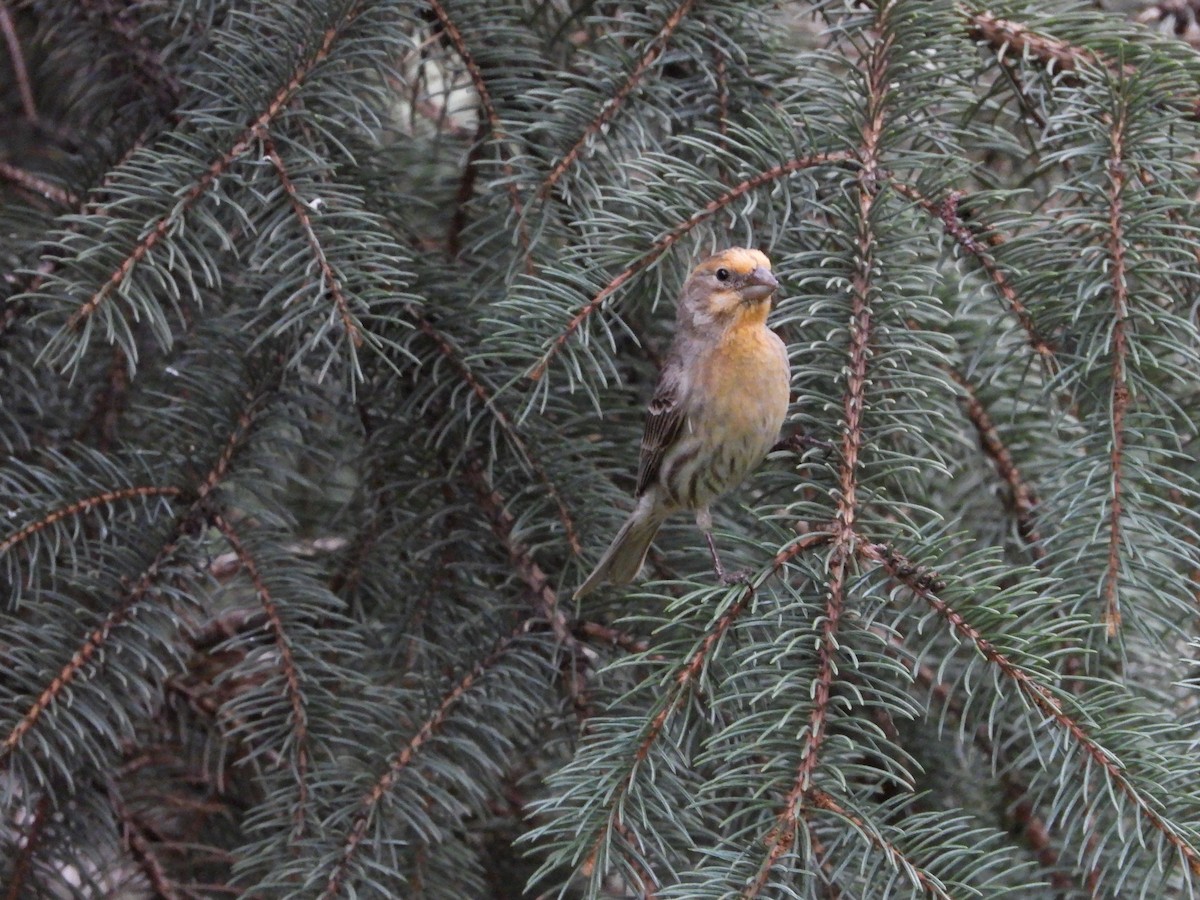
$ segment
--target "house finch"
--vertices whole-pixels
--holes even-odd
[[[641,569],[651,541],[666,518],[679,509],[695,510],[697,525],[705,536],[719,580],[728,583],[713,540],[710,502],[739,482],[759,464],[776,441],[788,409],[790,372],[785,344],[765,325],[772,295],[778,284],[767,257],[755,249],[731,248],[701,261],[686,281],[678,304],[676,334],[648,411],[641,448],[635,508],[592,573],[574,594],[577,599],[604,582],[628,584]]]

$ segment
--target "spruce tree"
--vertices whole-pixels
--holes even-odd
[[[1187,43],[1084,3],[1061,0],[648,0],[8,0],[2,25],[0,404],[0,880],[2,897],[764,898],[1193,897],[1200,893],[1200,734],[1196,722],[1200,547],[1199,61]],[[782,284],[771,323],[790,347],[794,400],[780,447],[714,511],[725,564],[750,572],[748,584],[718,584],[690,517],[669,520],[638,584],[571,598],[629,509],[644,412],[672,331],[674,297],[695,260],[730,244],[766,251]]]

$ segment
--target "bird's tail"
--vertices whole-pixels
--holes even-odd
[[[646,502],[645,496],[621,528],[595,568],[585,581],[573,594],[576,599],[588,593],[606,581],[617,585],[626,584],[632,581],[642,567],[651,543],[669,513],[655,504]]]

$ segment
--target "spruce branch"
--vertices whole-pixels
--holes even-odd
[[[856,548],[864,558],[880,564],[894,580],[923,600],[963,638],[975,646],[978,652],[1021,692],[1046,719],[1055,723],[1081,752],[1084,767],[1100,771],[1111,788],[1110,795],[1120,794],[1135,807],[1139,816],[1147,822],[1176,850],[1193,875],[1200,877],[1200,851],[1180,828],[1160,813],[1157,801],[1149,797],[1127,776],[1121,763],[1092,737],[1081,723],[1065,709],[1061,700],[1029,671],[1011,659],[937,594],[945,585],[936,572],[910,562],[888,545],[872,543],[864,539]]]
[[[106,171],[92,191],[83,194],[71,193],[73,213],[102,212],[104,208],[89,197],[102,195],[111,184],[120,167],[149,140],[152,130],[148,127],[132,140],[116,163]],[[60,263],[58,259],[42,257],[32,272],[5,271],[3,279],[15,296],[39,290],[47,277],[56,271]],[[12,330],[16,323],[28,310],[28,303],[20,297],[9,297],[0,313],[0,338]],[[67,224],[67,231],[76,231],[83,218],[77,218]]]
[[[646,253],[613,278],[570,319],[559,335],[551,340],[537,361],[526,373],[527,378],[535,382],[541,379],[550,363],[591,314],[635,275],[647,268],[694,228],[739,198],[758,188],[802,170],[818,166],[839,164],[853,160],[853,155],[846,151],[835,151],[793,159],[763,171],[743,181],[707,204],[691,216],[668,231],[653,243]]]
[[[129,251],[103,284],[68,319],[67,330],[75,331],[94,314],[107,297],[120,287],[139,262],[174,229],[190,209],[217,184],[220,177],[237,161],[249,152],[302,88],[315,69],[330,56],[338,39],[358,14],[357,4],[323,32],[320,42],[296,65],[287,81],[277,90],[261,113],[233,141],[229,147],[211,162],[208,166],[179,197],[169,212],[164,213],[147,228],[144,235]]]
[[[487,656],[477,662],[444,695],[436,707],[403,747],[391,756],[386,769],[361,799],[359,809],[343,842],[341,850],[320,896],[320,900],[330,900],[341,895],[348,882],[349,868],[359,849],[377,809],[398,779],[426,743],[440,731],[451,712],[481,680],[512,648],[514,643],[531,628],[532,620],[525,617],[512,632],[501,639]]]
[[[293,815],[292,840],[297,841],[303,838],[307,827],[309,750],[308,721],[309,717],[300,683],[300,677],[292,649],[293,640],[288,636],[275,598],[265,581],[261,570],[254,556],[248,552],[237,531],[225,516],[218,513],[210,516],[210,522],[224,537],[250,580],[264,613],[279,655],[279,667],[284,676],[288,702],[291,708],[291,727],[294,744],[297,802]]]
[[[34,728],[45,711],[58,700],[104,645],[113,629],[129,620],[137,606],[154,595],[160,569],[173,557],[186,529],[198,518],[198,507],[193,505],[176,523],[150,563],[102,621],[86,635],[82,643],[74,652],[69,660],[54,676],[0,743],[0,772],[7,768],[11,755],[28,733]]]
[[[1099,55],[1089,49],[1049,35],[1043,34],[1022,23],[999,17],[986,10],[980,10],[960,1],[955,6],[968,24],[968,33],[972,39],[983,41],[1001,53],[1010,49],[1019,54],[1027,53],[1048,67],[1051,71],[1056,68],[1062,72],[1071,72],[1083,66],[1105,68],[1105,62]]]
[[[127,621],[141,604],[156,596],[160,572],[174,556],[183,538],[206,514],[205,499],[224,479],[235,452],[241,445],[261,405],[259,395],[250,395],[248,404],[239,412],[233,428],[213,466],[191,491],[179,493],[197,498],[186,508],[180,511],[152,559],[100,623],[87,634],[81,644],[31,704],[0,744],[0,772],[5,768],[12,753],[49,707],[54,703],[89,664],[98,651],[105,645],[112,630]]]
[[[747,899],[761,895],[777,862],[793,843],[813,781],[825,737],[838,643],[837,634],[846,597],[846,584],[854,555],[859,459],[864,444],[863,415],[865,410],[872,323],[871,297],[873,289],[877,239],[872,230],[873,207],[878,198],[879,157],[889,97],[888,72],[894,37],[888,26],[891,3],[882,3],[876,14],[876,26],[881,34],[871,47],[863,67],[866,85],[865,112],[858,154],[856,240],[855,264],[850,287],[851,303],[846,387],[843,394],[841,452],[837,501],[829,562],[825,612],[821,619],[812,707],[800,752],[800,762],[791,788],[785,798],[767,842],[767,851],[755,878],[742,894]]]
[[[998,474],[1009,487],[1008,504],[1015,517],[1018,533],[1025,542],[1035,563],[1040,563],[1046,555],[1041,536],[1038,532],[1035,518],[1038,499],[1035,491],[1022,476],[1008,448],[1001,438],[988,410],[980,400],[971,382],[956,367],[946,366],[944,371],[964,390],[963,405],[969,420],[975,429],[982,449],[992,462]]]
[[[78,500],[52,511],[39,519],[24,526],[0,541],[0,554],[4,554],[31,537],[63,520],[80,516],[91,510],[114,505],[134,498],[161,497],[175,498],[184,493],[183,488],[172,485],[136,485],[130,487],[105,491],[95,495]]]
[[[1136,74],[1139,68],[1135,64],[1114,60],[1088,47],[1079,45],[1055,36],[1043,33],[1023,23],[997,16],[985,8],[963,2],[955,2],[956,9],[965,22],[969,36],[992,47],[1002,60],[1010,49],[1021,55],[1025,54],[1041,63],[1052,76],[1057,71],[1063,73],[1070,82],[1077,83],[1073,74],[1084,68],[1106,70],[1116,78],[1127,78]],[[1182,98],[1166,97],[1160,98],[1163,105],[1177,110],[1193,121],[1200,120],[1200,96]]]
[[[480,104],[501,158],[501,168],[505,179],[512,209],[518,220],[522,220],[524,205],[516,180],[508,146],[510,138],[499,115],[481,70],[466,42],[460,28],[448,14],[442,0],[429,0],[429,4],[455,50],[463,62],[469,74]],[[522,223],[519,227],[524,245],[528,245],[529,238],[526,226]]]
[[[1061,867],[1060,853],[1054,846],[1054,838],[1045,818],[1038,813],[1030,799],[1030,786],[1016,776],[1009,765],[1002,765],[1001,780],[1012,821],[1020,827],[1023,838],[1042,866],[1049,871],[1051,885],[1059,890],[1069,889],[1075,881]],[[912,669],[917,683],[929,691],[956,725],[966,721],[966,710],[961,697],[952,684],[940,678],[938,673],[930,664],[922,663]],[[972,740],[982,756],[995,762],[1005,749],[992,739],[989,723],[980,723],[972,733]],[[892,634],[885,636],[897,658],[903,658],[905,643],[901,637]],[[1093,867],[1084,880],[1084,886],[1094,894],[1099,875]]]
[[[939,900],[951,900],[951,896],[937,878],[910,860],[902,851],[872,828],[860,817],[850,812],[832,796],[820,788],[813,787],[808,793],[808,801],[814,809],[818,809],[828,812],[849,823],[886,857],[895,869],[904,872],[930,896]]]
[[[90,13],[98,16],[109,31],[117,37],[123,46],[122,58],[132,60],[142,84],[157,94],[160,103],[166,110],[175,107],[183,96],[183,88],[178,78],[166,66],[160,54],[152,47],[147,39],[139,34],[131,19],[136,8],[118,4],[112,0],[79,0],[79,5]]]
[[[996,246],[1005,243],[1006,237],[992,229],[983,229],[988,232],[987,244],[960,215],[959,204],[965,193],[961,191],[950,191],[939,201],[925,196],[914,186],[892,178],[889,182],[896,192],[910,200],[923,210],[941,221],[945,232],[949,236],[976,261],[991,281],[996,291],[1023,328],[1034,351],[1044,358],[1053,358],[1055,351],[1054,345],[1040,334],[1026,306],[1020,299],[1007,276],[997,263],[988,245]]]
[[[481,508],[485,513],[495,534],[499,538],[523,581],[536,599],[538,611],[549,626],[562,646],[572,648],[576,646],[576,640],[571,632],[565,615],[560,608],[557,595],[550,583],[550,578],[534,558],[530,549],[513,537],[515,522],[504,496],[494,487],[478,460],[471,459],[467,467],[467,474]]]
[[[115,780],[108,779],[106,792],[112,809],[121,828],[123,843],[156,894],[161,900],[180,900],[182,895],[177,890],[155,850],[143,824],[128,807]]]
[[[595,117],[586,127],[570,148],[552,168],[537,191],[537,196],[544,201],[558,182],[578,159],[589,142],[595,138],[621,110],[627,98],[638,86],[647,72],[663,53],[672,35],[692,9],[696,0],[683,0],[668,16],[662,27],[650,41],[645,51],[624,82],[607,99]]]
[[[361,326],[353,315],[339,279],[328,259],[321,242],[314,230],[308,206],[301,200],[287,168],[268,131],[264,128],[259,135],[267,156],[275,170],[293,211],[307,240],[322,276],[323,285],[328,291],[333,301],[344,330],[355,348],[360,348],[363,343]]]
[[[480,402],[482,408],[495,420],[507,437],[523,463],[533,472],[554,502],[571,551],[577,556],[583,553],[574,521],[561,491],[550,477],[544,465],[530,449],[511,417],[502,409],[497,398],[471,369],[462,353],[455,348],[446,334],[440,331],[425,317],[414,311],[417,328],[430,339],[455,372],[467,385]]]
[[[621,779],[606,797],[608,828],[624,829],[622,811],[626,797],[632,788],[639,765],[646,761],[669,720],[690,698],[717,646],[754,598],[758,585],[775,576],[796,556],[831,541],[831,532],[813,531],[799,537],[775,555],[768,569],[742,588],[739,594],[713,623],[686,661],[678,665],[667,693],[658,703],[658,710],[639,732],[639,739]],[[586,875],[594,872],[599,858],[606,850],[606,834],[601,829],[591,840],[579,870]]]

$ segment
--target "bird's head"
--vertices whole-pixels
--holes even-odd
[[[705,259],[695,267],[684,286],[678,313],[680,324],[695,329],[716,326],[730,326],[764,322],[770,309],[769,301],[779,284],[772,272],[770,260],[758,250],[736,247],[727,249]]]

